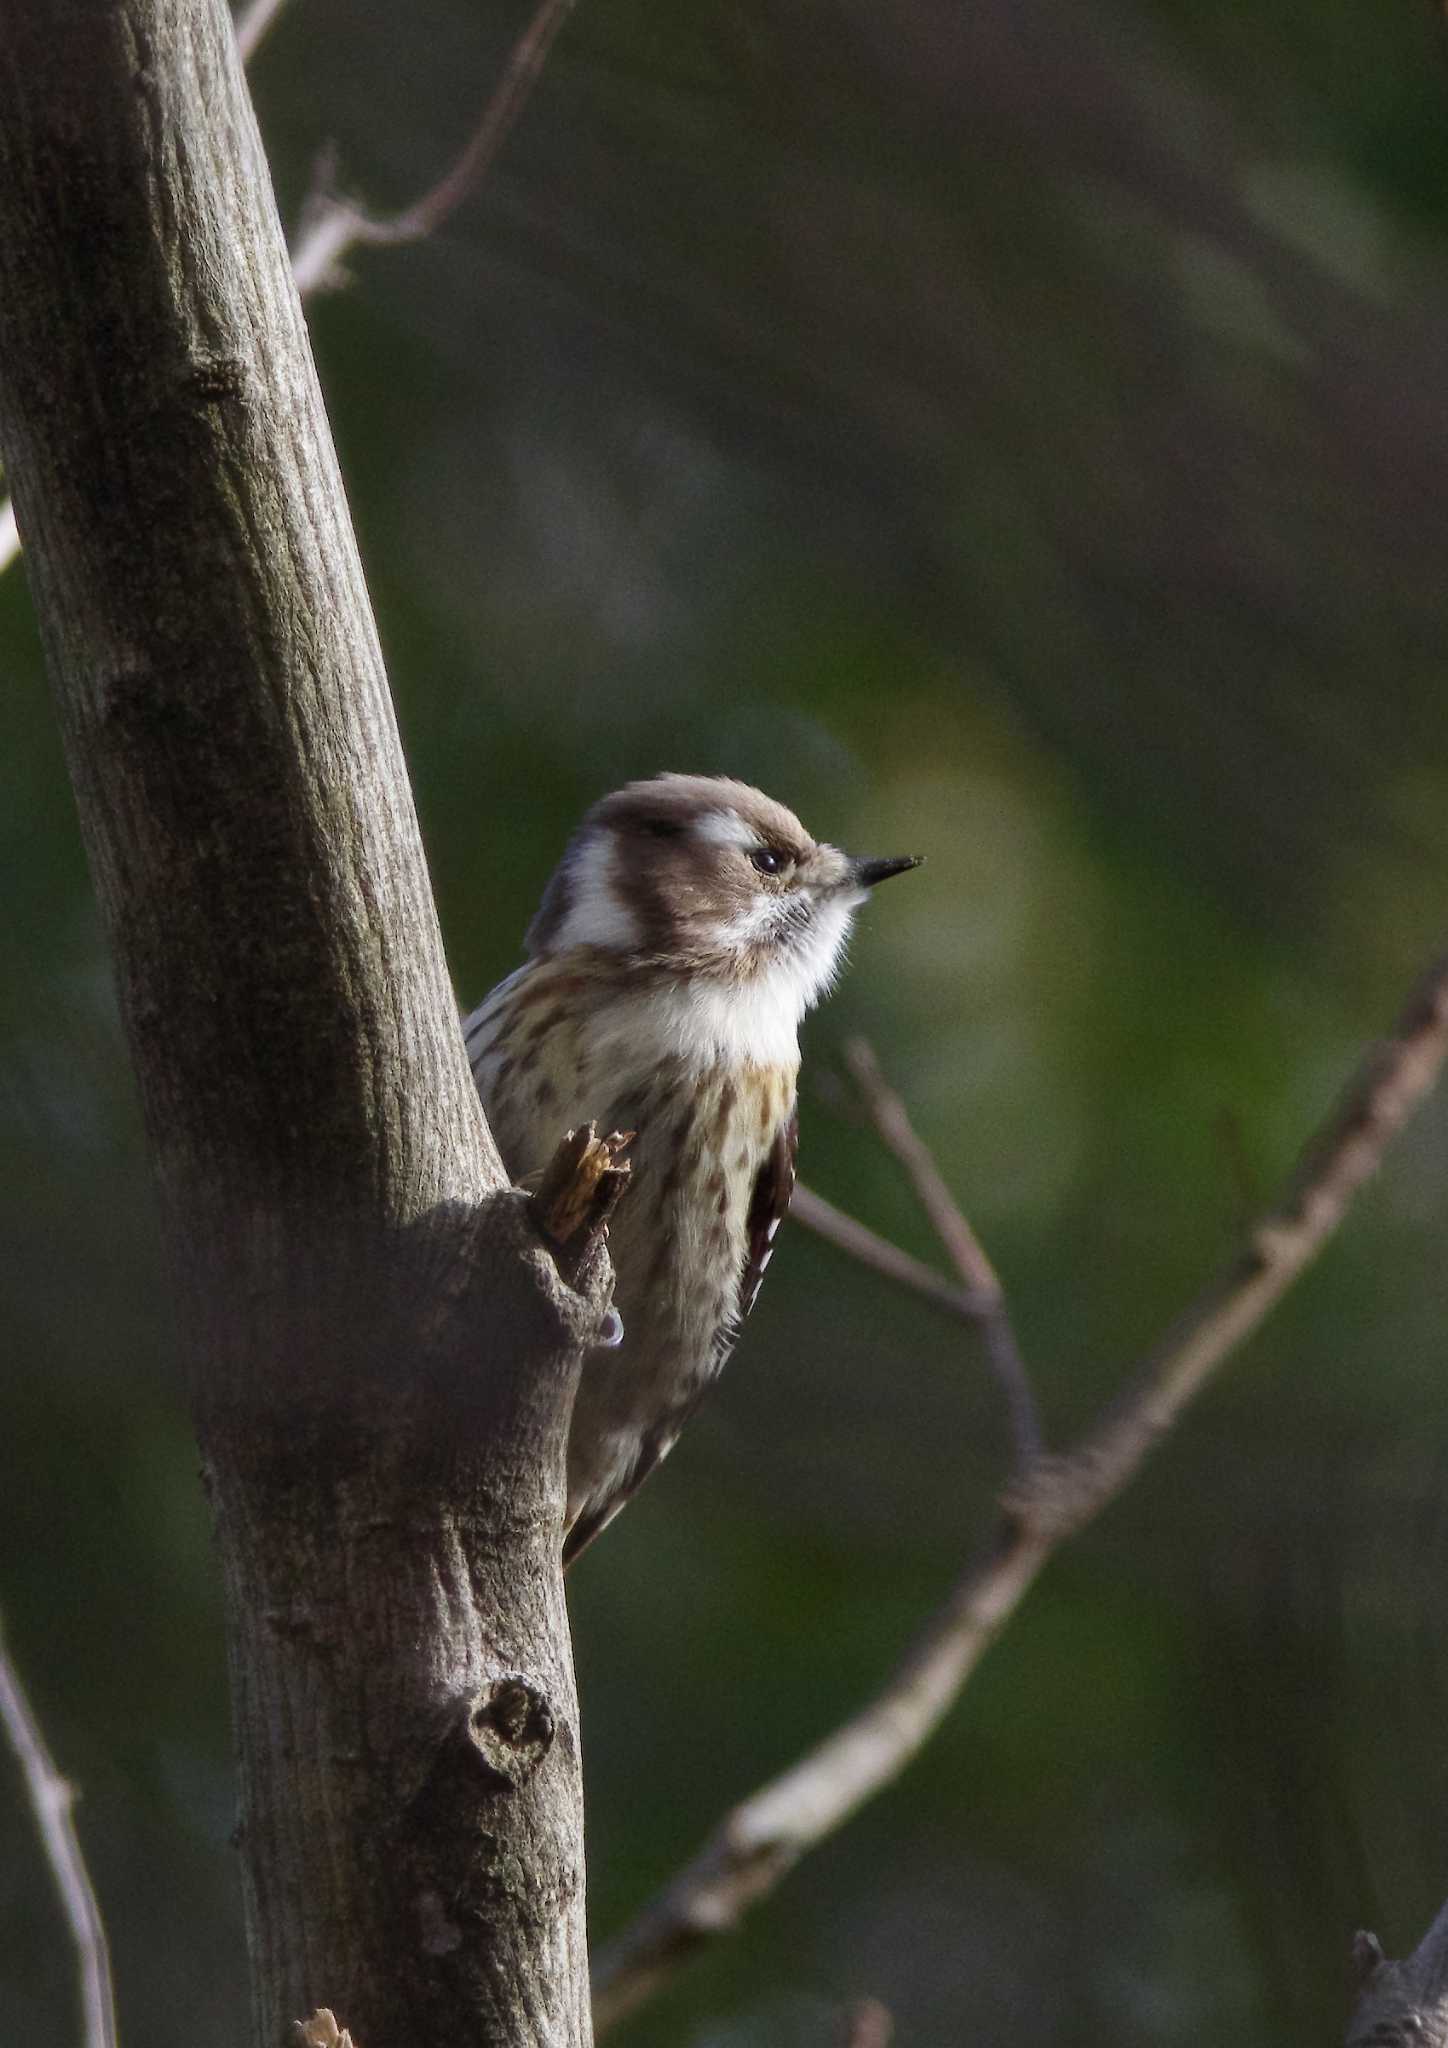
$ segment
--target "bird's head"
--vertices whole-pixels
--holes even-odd
[[[528,935],[530,954],[557,954],[581,946],[617,955],[621,970],[647,969],[755,988],[766,982],[801,1015],[826,991],[839,963],[853,913],[875,883],[920,864],[917,856],[881,859],[852,856],[812,838],[792,812],[751,786],[728,779],[669,774],[630,784],[598,802],[583,820],[550,882]]]

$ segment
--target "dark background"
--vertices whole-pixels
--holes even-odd
[[[841,992],[808,1027],[803,1159],[813,1184],[922,1254],[935,1255],[896,1170],[829,1097],[843,1035],[868,1031],[1006,1276],[1056,1440],[1090,1415],[1271,1189],[1447,923],[1448,65],[1433,11],[1419,4],[877,0],[583,0],[488,187],[424,247],[359,254],[352,289],[313,305],[313,329],[395,686],[460,998],[471,1002],[517,960],[525,921],[575,816],[609,786],[664,767],[742,774],[847,846],[930,855],[869,909]],[[1246,2048],[1336,2037],[1353,1926],[1409,1947],[1448,1887],[1444,1313],[1448,1110],[1429,1106],[1317,1270],[1211,1390],[1124,1501],[1051,1568],[922,1762],[621,2038],[644,2048],[809,2048],[832,2041],[841,2003],[871,1993],[927,2048]],[[60,1759],[85,1788],[80,1824],[112,1928],[124,2035],[138,2048],[241,2044],[245,2009],[218,1593],[126,1066],[20,568],[0,582],[0,1331],[0,1609]],[[591,1908],[597,1936],[614,1929],[742,1793],[857,1703],[928,1612],[987,1516],[1006,1453],[999,1405],[965,1336],[792,1230],[725,1387],[572,1585],[591,1803]],[[325,141],[372,204],[400,205],[436,176],[474,121],[525,10],[453,0],[293,0],[252,68],[286,219],[294,221]],[[0,2041],[55,2048],[76,2038],[64,1937],[9,1765],[0,1767]]]

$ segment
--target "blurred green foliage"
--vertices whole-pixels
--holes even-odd
[[[426,246],[359,256],[352,289],[315,305],[313,328],[388,652],[460,997],[471,1000],[515,962],[528,912],[576,814],[621,778],[670,766],[741,774],[795,805],[822,835],[931,862],[870,909],[842,990],[809,1028],[803,1164],[816,1186],[926,1257],[936,1255],[897,1174],[832,1088],[842,1036],[867,1031],[1006,1275],[1055,1439],[1082,1422],[1225,1250],[1442,935],[1448,872],[1447,592],[1440,539],[1448,464],[1448,69],[1430,9],[1023,0],[582,5],[489,187]],[[1444,1656],[1448,1111],[1414,1127],[1326,1260],[1225,1375],[1124,1501],[1049,1572],[922,1763],[630,2030],[639,2048],[832,2042],[847,1998],[883,1998],[909,2044],[1261,2044],[1338,2035],[1346,1937],[1361,1922],[1405,1948],[1448,1888]],[[0,585],[0,826],[6,873],[0,989],[4,1378],[0,1388],[0,1606],[59,1758],[84,1786],[81,1826],[112,1927],[125,2037],[158,2048],[242,2042],[244,1998],[219,1610],[133,1102],[21,573]],[[946,1585],[1002,1474],[1003,1422],[977,1355],[950,1327],[794,1232],[723,1389],[572,1587],[591,1798],[591,1910],[600,1935],[620,1923],[735,1799],[863,1696]],[[526,10],[453,1],[293,0],[253,68],[285,212],[294,219],[323,140],[377,205],[411,197],[465,134]],[[60,1929],[10,1771],[0,1771],[0,2038],[46,2048],[75,2038]]]

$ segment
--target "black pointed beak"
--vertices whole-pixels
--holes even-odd
[[[922,865],[924,856],[902,856],[889,858],[851,857],[850,863],[852,880],[859,886],[871,888],[883,880]]]

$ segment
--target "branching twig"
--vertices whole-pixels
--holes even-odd
[[[788,1216],[874,1273],[923,1297],[955,1319],[979,1324],[991,1311],[992,1303],[946,1278],[801,1183],[795,1187]]]
[[[1176,1322],[1140,1370],[1132,1387],[1066,1458],[1041,1460],[1011,1483],[997,1537],[963,1575],[905,1660],[874,1700],[787,1771],[733,1810],[697,1855],[602,1955],[594,1975],[597,2032],[644,2002],[692,1950],[738,1925],[746,1910],[773,1888],[797,1860],[905,1768],[928,1738],[1053,1551],[1118,1495],[1216,1366],[1250,1334],[1337,1227],[1357,1190],[1378,1166],[1387,1143],[1435,1083],[1448,1047],[1448,959],[1445,955],[1415,992],[1392,1035],[1364,1059],[1339,1108],[1308,1148],[1281,1202],[1250,1232],[1246,1248]]]
[[[116,2048],[117,2036],[107,1938],[98,1902],[89,1878],[73,1820],[74,1788],[57,1770],[4,1641],[0,1637],[0,1717],[23,1776],[27,1795],[73,1942],[82,2007],[84,2048]]]
[[[307,207],[291,262],[298,293],[305,298],[344,283],[343,258],[356,246],[394,245],[422,240],[434,232],[481,184],[522,111],[557,36],[577,0],[542,0],[512,51],[502,79],[489,98],[478,123],[452,165],[428,191],[401,212],[388,217],[375,216],[334,191],[329,158]],[[237,20],[236,39],[244,64],[254,52],[286,0],[255,0]],[[0,575],[18,557],[21,545],[10,500],[0,500]]]
[[[1029,1376],[1013,1329],[1003,1288],[993,1265],[944,1180],[929,1149],[914,1130],[902,1100],[886,1083],[870,1045],[858,1038],[845,1047],[846,1061],[880,1138],[906,1169],[918,1199],[962,1280],[978,1304],[976,1314],[983,1330],[989,1362],[1006,1396],[1019,1469],[1025,1471],[1042,1453],[1043,1439]]]
[[[854,1038],[844,1048],[845,1061],[879,1136],[907,1171],[917,1196],[964,1283],[983,1296],[1001,1294],[1000,1282],[992,1264],[944,1180],[928,1148],[913,1129],[901,1097],[886,1082],[872,1047],[862,1038]]]
[[[304,296],[343,282],[342,259],[354,246],[400,245],[430,236],[480,186],[527,101],[557,35],[574,6],[576,0],[542,0],[513,50],[504,74],[458,157],[434,186],[401,212],[387,217],[376,216],[334,192],[329,169],[308,208],[302,232],[292,253],[292,267],[298,290]]]

